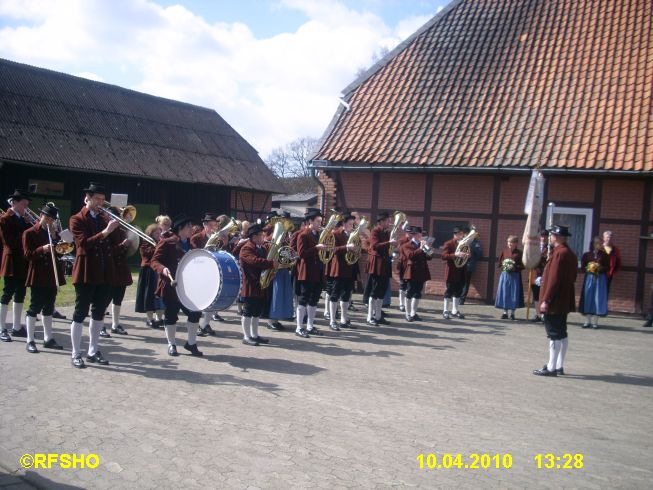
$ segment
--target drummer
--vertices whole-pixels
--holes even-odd
[[[191,249],[190,238],[192,231],[192,219],[181,213],[173,219],[172,234],[167,238],[163,239],[157,244],[151,262],[151,267],[160,275],[155,295],[162,298],[165,306],[165,330],[168,343],[168,355],[173,356],[178,356],[176,345],[176,326],[179,311],[182,310],[187,315],[187,332],[188,336],[184,348],[194,356],[203,356],[196,346],[196,335],[199,322],[202,312],[190,311],[180,303],[175,287],[171,283],[176,274],[179,262],[185,253]]]
[[[203,229],[199,232],[191,236],[190,241],[192,249],[203,249],[211,236],[218,229],[218,218],[214,213],[206,212],[202,220]],[[197,335],[201,337],[209,335],[215,335],[215,332],[210,325],[211,316],[211,312],[205,310],[200,319]],[[215,321],[219,321],[217,317]]]

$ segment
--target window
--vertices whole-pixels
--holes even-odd
[[[63,182],[56,182],[43,180],[33,179],[29,179],[28,184],[28,191],[32,194],[42,195],[49,196],[63,196],[64,188]]]
[[[443,246],[445,242],[451,239],[453,235],[453,228],[457,226],[461,228],[469,226],[467,222],[456,220],[438,220],[433,220],[432,235],[434,238],[433,247],[438,248]]]
[[[553,217],[550,216],[551,208],[549,207],[547,211],[547,223],[551,223],[554,225],[561,225],[568,226],[572,236],[568,238],[567,242],[578,258],[580,263],[583,254],[588,251],[591,243],[592,235],[593,210],[589,208],[579,208],[561,207],[553,206]]]

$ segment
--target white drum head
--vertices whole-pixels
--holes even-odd
[[[203,311],[210,307],[219,294],[222,282],[221,271],[218,263],[209,251],[197,248],[186,253],[181,260],[178,267],[176,279],[178,283],[176,290],[180,301],[184,306],[192,311]]]

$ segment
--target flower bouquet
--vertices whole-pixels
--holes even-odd
[[[586,272],[591,274],[598,275],[600,271],[600,265],[598,262],[592,261],[586,265]]]
[[[509,272],[513,272],[515,268],[515,262],[513,259],[507,258],[502,261],[501,267],[502,271]]]

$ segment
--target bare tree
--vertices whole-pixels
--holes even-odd
[[[265,160],[269,168],[279,177],[283,179],[292,178],[301,178],[310,177],[310,171],[308,167],[309,159],[315,151],[318,140],[310,137],[303,137],[295,140],[282,147],[275,148]]]

